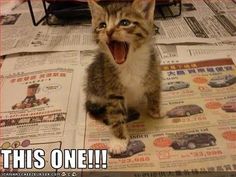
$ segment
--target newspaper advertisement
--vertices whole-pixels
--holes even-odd
[[[236,112],[235,114],[236,71],[236,67],[232,59],[228,57],[220,58],[213,57],[187,63],[162,64],[162,73],[163,77],[162,90],[162,108],[166,113],[166,117],[158,120],[150,118],[143,110],[141,116],[138,120],[128,123],[128,127],[131,140],[134,144],[134,147],[130,147],[125,154],[115,157],[109,155],[109,166],[108,171],[139,171],[141,169],[145,171],[191,171],[195,170],[204,171],[236,171],[235,150],[235,137],[236,133],[235,124]],[[85,120],[85,149],[105,149],[109,147],[109,130],[107,126],[93,119],[87,114]],[[91,61],[91,52],[81,52],[81,60],[87,61]],[[90,63],[83,62],[84,67]]]
[[[182,3],[183,10],[182,11],[182,15],[178,17],[164,20],[157,20],[156,25],[160,28],[155,38],[156,39],[156,43],[160,44],[183,43],[213,43],[221,41],[236,41],[235,35],[236,29],[236,18],[235,13],[231,12],[232,13],[215,14],[207,5],[204,1],[192,0],[184,0]],[[232,3],[232,6],[236,7],[236,3]]]
[[[1,149],[42,149],[46,152],[44,157],[46,164],[42,171],[55,171],[50,164],[50,152],[54,149],[61,149],[63,146],[63,139],[68,139],[68,137],[73,137],[70,132],[79,127],[75,127],[77,120],[78,113],[76,110],[78,109],[79,93],[79,78],[80,76],[78,67],[79,53],[75,51],[73,52],[61,52],[38,54],[23,54],[7,57],[4,62],[1,72],[1,84],[0,119],[1,132],[0,137],[1,143],[0,145]],[[15,169],[2,169],[2,158],[0,163],[1,172],[13,172],[18,171]],[[69,139],[73,141],[68,144],[72,149],[72,144],[74,143],[73,138]],[[28,171],[37,171],[37,169],[33,168]],[[27,169],[19,170],[20,171],[24,171]],[[72,129],[72,124],[75,129]]]

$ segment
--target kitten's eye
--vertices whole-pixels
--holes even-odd
[[[121,26],[128,26],[132,23],[128,20],[126,19],[124,19],[120,21],[119,24]]]
[[[107,27],[106,23],[105,22],[101,22],[98,27],[98,29],[103,29]]]

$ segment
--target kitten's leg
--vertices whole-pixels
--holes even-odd
[[[154,118],[161,118],[165,116],[165,114],[161,111],[160,106],[160,92],[158,89],[157,91],[148,93],[146,94],[147,98],[147,103],[148,111],[149,115],[153,117]]]
[[[106,111],[106,104],[104,100],[104,99],[101,98],[93,95],[93,96],[90,95],[87,99],[85,106],[86,106],[86,111],[89,112],[90,115],[95,118],[102,119],[104,118]]]
[[[127,120],[127,122],[135,121],[135,120],[139,119],[140,115],[140,113],[135,109],[131,107],[128,107]]]
[[[87,101],[86,104],[86,109],[91,115],[92,116],[96,118],[103,117],[105,114],[106,110],[106,106],[100,103],[93,102],[91,101]]]
[[[124,98],[121,96],[117,96],[111,95],[109,98],[108,105],[107,103],[106,110],[106,115],[108,123],[110,127],[111,134],[110,145],[110,149],[109,149],[112,154],[119,154],[127,150],[127,146],[129,141],[129,135],[127,129],[126,121],[127,117],[127,110],[126,106],[124,102]]]

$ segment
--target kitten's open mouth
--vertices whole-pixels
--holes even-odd
[[[114,59],[117,64],[122,64],[126,61],[129,49],[129,47],[128,43],[124,42],[115,41],[111,41],[107,44],[112,54]]]

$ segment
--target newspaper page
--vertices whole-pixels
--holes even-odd
[[[160,60],[162,65],[167,64],[181,63],[184,60],[192,61],[204,59],[205,55],[219,54],[218,55],[218,56],[223,55],[233,55],[235,52],[236,48],[234,43],[230,44],[221,43],[217,43],[215,44],[211,44],[205,45],[207,44],[197,45],[155,45]],[[201,58],[197,56],[201,56],[203,58]]]
[[[85,26],[72,26],[74,25],[66,26],[51,26],[43,25],[37,29],[37,32],[34,37],[33,37],[29,47],[27,50],[34,51],[61,51],[78,50],[93,49],[97,48],[93,40],[92,34],[92,30],[90,24],[89,26],[83,25]]]
[[[232,45],[216,46],[203,45],[185,46],[181,46],[177,45],[176,47],[179,55],[179,57],[195,57],[201,55],[205,55],[220,54],[224,53],[225,54],[233,54],[236,50],[236,46]]]
[[[42,1],[34,0],[29,1],[31,2],[31,5],[34,12],[43,11],[44,11],[43,3]],[[29,12],[29,7],[27,2],[26,2],[24,3],[23,3],[12,11],[15,13],[16,12]],[[40,16],[36,17],[39,18],[40,18]],[[47,3],[46,5],[48,6]]]
[[[23,52],[47,51],[64,51],[62,52],[38,53],[34,54],[24,53],[6,57],[1,69],[0,86],[1,97],[0,106],[1,118],[0,123],[1,129],[0,140],[2,149],[43,149],[48,153],[53,149],[107,149],[109,144],[109,132],[107,127],[91,118],[85,111],[84,106],[85,94],[83,88],[86,68],[91,61],[95,53],[91,33],[91,26],[60,26],[54,27],[43,25],[36,27],[30,26],[30,17],[24,10],[15,12],[14,20],[1,20],[2,50],[1,55]],[[197,59],[189,58],[186,51],[187,60],[182,60],[178,47],[171,45],[156,45],[162,60],[162,73],[163,77],[162,92],[163,103],[162,108],[166,113],[166,117],[158,120],[151,119],[143,110],[139,119],[128,124],[132,142],[138,142],[134,151],[129,152],[126,157],[114,158],[109,155],[107,171],[137,171],[141,169],[147,171],[174,171],[178,170],[185,171],[236,171],[236,141],[235,108],[236,76],[234,60],[231,56],[215,57],[205,56]],[[235,15],[232,10],[225,10],[225,13],[216,14],[205,1],[189,0],[183,4],[184,8],[183,17],[158,21],[159,31],[157,43],[163,44],[189,42],[198,43],[212,43],[220,41],[234,41],[234,24]],[[43,171],[55,171],[49,164],[49,157],[47,153],[46,159],[47,164]],[[4,160],[0,158],[0,163]],[[17,169],[8,169],[12,171]]]
[[[158,56],[161,62],[161,64],[167,64],[178,63],[179,61],[179,53],[177,51],[176,45],[160,45],[156,44],[155,46],[157,53]]]
[[[157,20],[155,24],[159,27],[159,31],[156,37],[156,43],[162,44],[181,43],[212,43],[222,41],[235,41],[236,22],[235,11],[222,14],[215,14],[208,6],[204,1],[192,0],[183,0],[182,5],[182,14],[180,17],[163,20]],[[232,6],[236,7],[236,3],[232,3]]]
[[[2,15],[7,14],[11,12],[13,11],[11,10],[13,10],[19,6],[20,6],[21,3],[23,3],[23,0],[13,0],[9,1],[5,0],[1,0],[0,5],[1,16]]]
[[[23,8],[14,14],[3,16],[1,21],[2,25],[1,35],[3,36],[2,41],[3,47],[2,45],[1,55],[5,55],[14,53],[32,51],[32,52],[47,51],[60,51],[93,49],[96,47],[93,41],[91,27],[90,25],[78,26],[47,26],[45,21],[41,26],[33,27],[31,23],[31,18],[29,13]],[[183,8],[182,9],[183,11],[181,17],[169,18],[162,20],[158,20],[155,22],[159,29],[154,37],[157,44],[190,43],[214,43],[223,41],[228,42],[236,41],[235,33],[236,25],[236,19],[235,15],[232,11],[219,14],[214,13],[205,1],[191,0],[184,0],[182,4]],[[36,12],[40,18],[44,12],[42,11],[36,11]],[[13,41],[11,40],[12,36],[15,36]],[[16,27],[20,25],[25,28]]]
[[[72,148],[75,141],[72,134],[77,127],[77,116],[81,114],[77,112],[79,97],[79,86],[80,70],[78,69],[79,65],[79,52],[57,52],[59,53],[27,54],[23,54],[7,57],[3,63],[1,74],[1,87],[0,116],[1,118],[0,123],[1,129],[0,140],[2,149],[43,149],[45,152],[45,167],[41,170],[33,169],[27,169],[27,171],[46,171],[54,172],[57,171],[50,166],[50,152],[54,149],[62,149],[64,145],[63,142],[70,137],[66,142],[72,141],[67,145]],[[0,166],[1,172],[7,172],[26,171],[26,169],[21,170],[13,169],[2,169],[2,157],[1,155]],[[79,147],[79,144],[75,144],[74,148]],[[73,129],[71,128],[73,124]]]
[[[0,29],[1,41],[1,49],[0,54],[1,56],[11,54],[13,53],[26,52],[31,50],[27,50],[29,47],[32,40],[36,33],[37,28],[33,26],[30,14],[29,12],[22,12],[18,11],[11,14],[7,14],[0,17],[1,31]],[[43,12],[41,11],[37,11],[36,13],[35,11],[36,17],[42,16]]]
[[[94,41],[92,39],[92,33],[91,26],[89,25],[80,26],[72,25],[63,26],[59,25],[58,26],[54,25],[49,26],[45,21],[37,27],[33,26],[32,20],[26,2],[10,14],[6,14],[0,17],[1,31],[1,49],[0,56],[16,53],[27,52],[37,52],[60,51],[67,51],[89,49],[95,49]],[[45,14],[42,8],[40,10],[40,4],[42,7],[42,2],[38,3],[33,1],[34,8],[34,12],[36,20],[42,18]]]
[[[166,113],[166,117],[162,119],[152,119],[143,110],[139,119],[132,122],[128,123],[128,127],[132,143],[136,143],[134,149],[130,148],[127,153],[114,157],[109,155],[109,167],[107,171],[138,171],[142,168],[142,171],[222,171],[236,171],[236,165],[235,136],[236,132],[235,125],[236,110],[234,110],[236,86],[236,67],[232,59],[227,56],[220,58],[210,56],[199,61],[185,62],[174,64],[162,65],[162,73],[163,77],[162,90],[162,108]],[[107,126],[95,120],[86,113],[85,122],[85,139],[84,149],[106,149],[109,145],[109,130]],[[91,62],[92,53],[83,51],[81,54],[81,58],[84,68]]]
[[[223,14],[228,12],[232,13],[230,12],[235,12],[236,10],[235,1],[231,0],[233,1],[223,0],[204,0],[207,5],[211,8],[211,10],[217,14]]]
[[[1,38],[2,42],[1,51],[1,56],[15,53],[24,52],[37,52],[60,51],[66,51],[79,50],[91,48],[92,49],[96,48],[92,39],[92,34],[90,26],[48,26],[45,24],[41,26],[36,27],[32,26],[32,22],[31,19],[30,14],[26,12],[21,12],[23,13],[18,13],[2,16],[3,20],[0,22],[2,23],[1,28]],[[39,16],[44,12],[38,12]],[[12,18],[13,19],[9,21],[8,18]]]

